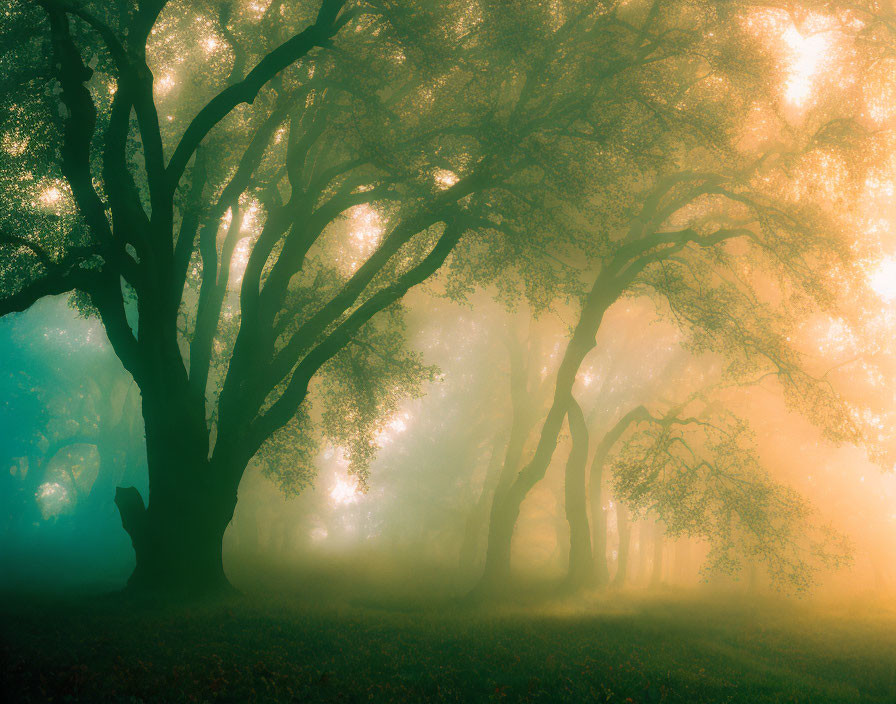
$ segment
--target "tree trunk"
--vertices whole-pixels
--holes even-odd
[[[489,516],[485,561],[482,577],[472,593],[474,597],[496,591],[509,580],[512,538],[522,499],[516,504],[511,496],[510,489],[520,465],[527,440],[535,423],[536,416],[532,401],[533,392],[530,387],[531,360],[527,365],[522,345],[515,336],[508,340],[510,368],[510,388],[513,414],[511,428],[503,463],[493,495]]]
[[[631,527],[627,507],[617,499],[616,508],[616,514],[619,542],[617,554],[617,568],[613,583],[614,587],[620,587],[624,585],[627,577]]]
[[[594,346],[597,332],[604,314],[619,294],[614,270],[608,269],[598,276],[585,301],[580,318],[557,372],[552,403],[543,423],[536,448],[531,461],[523,467],[505,492],[498,493],[492,515],[493,523],[490,527],[489,545],[482,585],[487,590],[495,577],[509,574],[509,561],[514,525],[519,515],[522,503],[529,492],[544,476],[551,462],[563,423],[573,399],[572,389],[579,369],[586,355]]]
[[[507,494],[499,496],[497,492],[491,508],[485,565],[482,577],[473,594],[482,594],[494,592],[509,582],[512,539],[520,509],[520,504],[515,502],[512,497]]]
[[[676,581],[681,585],[687,584],[690,579],[691,573],[691,544],[689,538],[683,537],[678,540],[675,547],[675,561]]]
[[[593,529],[593,558],[595,582],[596,586],[606,586],[609,582],[609,575],[607,563],[607,523],[606,512],[602,506],[603,462],[599,461],[592,461],[590,477],[590,500]]]
[[[566,468],[565,485],[565,504],[570,540],[567,586],[575,590],[594,584],[594,566],[587,511],[587,501],[585,487],[585,469],[588,457],[588,432],[583,413],[578,403],[574,401],[570,404],[567,418],[572,438],[572,446]]]
[[[645,520],[641,520],[638,525],[638,550],[637,575],[635,578],[640,585],[647,581],[647,547],[649,543],[649,532],[650,524]]]
[[[471,570],[478,562],[485,522],[488,515],[489,500],[499,479],[498,472],[501,461],[502,438],[496,438],[478,500],[470,512],[465,523],[464,534],[459,555],[459,566],[461,570]]]
[[[222,551],[222,540],[236,504],[235,497],[229,501],[188,489],[174,495],[162,495],[151,490],[150,508],[145,508],[142,497],[135,487],[120,488],[116,490],[115,502],[119,509],[123,526],[131,537],[136,556],[136,567],[128,582],[128,590],[194,595],[228,591],[229,585],[223,568]]]
[[[658,518],[654,523],[653,564],[650,585],[657,588],[662,582],[663,570],[663,530],[661,522]]]
[[[143,413],[145,422],[150,501],[147,506],[135,487],[117,488],[115,500],[126,532],[130,535],[136,558],[136,567],[128,582],[128,590],[148,591],[189,596],[197,596],[229,590],[230,586],[223,569],[222,544],[224,534],[236,508],[237,492],[232,478],[242,475],[231,467],[212,466],[207,458],[208,442],[204,418],[200,423],[185,410],[188,404],[178,404],[168,397],[149,396],[144,390]]]

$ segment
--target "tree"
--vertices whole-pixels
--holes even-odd
[[[509,567],[510,543],[520,506],[528,491],[543,477],[555,449],[560,430],[573,398],[572,389],[582,362],[593,345],[605,311],[634,284],[650,288],[654,294],[666,297],[673,316],[692,332],[691,347],[697,351],[714,350],[730,358],[729,373],[735,376],[770,371],[778,375],[788,399],[822,426],[830,436],[842,440],[858,440],[859,430],[847,407],[823,379],[817,379],[803,369],[799,352],[787,344],[786,317],[762,305],[755,290],[741,278],[728,279],[717,267],[732,271],[732,261],[720,246],[729,240],[748,239],[761,259],[771,253],[782,265],[782,273],[823,303],[829,292],[822,287],[820,273],[814,269],[816,261],[830,261],[830,270],[838,266],[838,248],[826,237],[819,237],[785,210],[755,194],[747,195],[698,175],[696,189],[689,173],[682,180],[691,184],[691,191],[670,196],[667,185],[661,183],[652,195],[669,197],[673,207],[658,220],[643,212],[613,255],[609,257],[582,305],[581,317],[558,370],[553,403],[544,422],[536,453],[511,484],[490,534],[490,552],[493,566],[486,579],[505,578]],[[749,222],[769,238],[764,240],[748,227],[711,226],[703,233],[689,227],[676,231],[661,231],[658,226],[685,205],[691,205],[708,191],[727,199],[749,203]],[[703,223],[719,218],[701,210],[698,216]],[[644,234],[643,223],[653,219],[656,229]],[[703,249],[714,253],[701,262]]]
[[[109,350],[95,348],[90,341],[96,334],[96,326],[83,320],[76,329],[47,326],[46,320],[56,320],[59,313],[51,306],[44,306],[38,314],[39,322],[24,319],[19,326],[9,319],[4,324],[3,355],[10,365],[2,379],[2,423],[7,432],[0,446],[0,456],[11,465],[4,475],[8,486],[4,493],[9,525],[18,517],[24,527],[36,523],[43,492],[58,496],[60,507],[76,511],[77,517],[93,522],[112,507],[112,488],[124,478],[133,482],[142,462],[142,428],[138,427],[139,412],[134,385]]]
[[[690,333],[692,350],[717,352],[729,360],[729,373],[734,377],[771,371],[779,376],[785,396],[837,440],[857,441],[861,435],[849,408],[825,380],[807,372],[804,359],[787,334],[808,308],[830,308],[843,281],[855,281],[849,229],[842,227],[844,221],[823,202],[814,203],[812,161],[834,154],[848,159],[855,135],[839,118],[805,123],[801,132],[784,123],[760,137],[759,145],[725,142],[738,132],[728,120],[744,120],[737,108],[768,110],[774,103],[773,96],[739,94],[732,78],[724,74],[724,64],[707,66],[699,60],[702,73],[683,68],[681,73],[692,77],[679,94],[706,108],[707,93],[695,88],[710,74],[726,89],[725,102],[732,110],[720,119],[719,140],[692,148],[686,131],[673,133],[667,126],[682,113],[681,102],[671,114],[663,111],[669,104],[659,100],[656,118],[689,165],[642,174],[648,184],[641,194],[640,203],[627,228],[607,235],[597,273],[582,300],[580,317],[557,374],[553,403],[544,421],[537,450],[508,489],[493,517],[482,590],[506,579],[510,563],[510,545],[521,502],[548,468],[573,397],[573,387],[582,362],[593,347],[606,310],[623,296],[639,294],[653,297]],[[678,17],[661,13],[652,31],[670,31]],[[798,192],[788,197],[788,180],[795,179]]]
[[[567,576],[567,584],[569,588],[575,589],[593,584],[595,580],[591,538],[587,510],[587,494],[583,489],[585,482],[585,470],[588,458],[589,442],[588,430],[584,415],[579,405],[573,401],[568,412],[568,420],[572,443],[566,467],[566,474],[564,482],[566,515],[570,532],[569,565]]]
[[[718,411],[717,404],[700,397],[655,416],[641,406],[621,420],[628,435],[611,462],[615,487],[624,500],[637,511],[653,511],[665,527],[666,536],[700,536],[712,546],[704,570],[735,574],[753,559],[762,563],[776,585],[801,591],[813,584],[812,575],[821,567],[841,566],[849,560],[848,542],[814,519],[812,509],[795,491],[773,481],[761,465],[748,424],[728,411]],[[684,415],[688,406],[698,414]]]
[[[148,505],[134,488],[118,489],[117,502],[138,559],[131,586],[202,591],[225,586],[220,541],[236,505],[239,482],[248,463],[280,431],[306,438],[315,434],[308,405],[319,382],[324,431],[351,446],[353,468],[362,480],[371,454],[369,439],[398,395],[414,390],[428,374],[416,356],[401,352],[401,296],[437,271],[467,231],[476,231],[478,244],[456,255],[454,290],[497,279],[508,261],[531,282],[531,295],[553,295],[541,225],[583,198],[578,183],[567,180],[583,149],[594,154],[596,133],[575,129],[582,112],[599,99],[605,83],[584,87],[590,74],[613,75],[640,57],[618,62],[603,50],[628,28],[598,7],[564,3],[554,7],[465,2],[349,5],[342,0],[288,6],[274,1],[260,17],[225,4],[217,15],[154,1],[114,4],[47,1],[13,6],[3,49],[11,70],[4,83],[4,193],[12,205],[3,217],[0,315],[21,311],[43,296],[68,293],[102,320],[111,345],[141,390],[150,490]],[[362,250],[347,251],[343,217],[363,205],[362,218],[382,219],[382,230],[361,228]],[[194,88],[167,102],[169,89],[192,82]],[[576,231],[552,233],[552,242],[574,242]],[[206,37],[201,45],[191,42],[196,26]],[[596,163],[583,170],[585,180],[602,167]],[[312,443],[294,445],[308,459]]]

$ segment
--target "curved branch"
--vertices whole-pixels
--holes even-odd
[[[467,229],[466,223],[458,217],[448,222],[442,235],[427,256],[390,285],[381,289],[358,307],[302,360],[293,374],[282,396],[252,425],[248,439],[250,448],[257,449],[270,435],[289,421],[306,397],[310,381],[319,369],[349,343],[360,328],[378,313],[402,298],[409,289],[425,281],[439,269]]]
[[[39,245],[19,236],[0,233],[0,246],[7,245],[25,248],[34,254],[47,270],[51,270],[56,264],[50,257],[48,253]]]
[[[338,31],[341,26],[335,19],[347,0],[324,0],[316,22],[275,49],[261,60],[244,79],[223,90],[204,107],[189,125],[174,152],[166,170],[169,194],[173,194],[188,163],[196,149],[208,133],[237,106],[243,103],[252,103],[264,85],[280,72],[316,47],[325,46]]]
[[[79,269],[68,271],[59,271],[51,275],[42,277],[35,281],[30,283],[15,293],[0,299],[0,317],[13,313],[25,311],[42,298],[49,296],[58,295],[76,290],[85,290],[89,283],[87,272]]]

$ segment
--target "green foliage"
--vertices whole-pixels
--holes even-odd
[[[41,8],[14,1],[0,43],[0,199],[0,314],[22,310],[43,296],[69,292],[78,311],[101,316],[114,349],[145,395],[151,446],[186,448],[234,493],[241,471],[257,452],[265,472],[289,495],[313,481],[315,456],[323,441],[344,447],[362,487],[381,432],[404,399],[418,395],[436,371],[407,346],[400,300],[409,289],[446,272],[433,286],[457,301],[486,288],[510,307],[525,298],[537,312],[585,300],[595,280],[605,310],[622,296],[648,293],[688,334],[691,351],[721,356],[735,382],[773,372],[791,403],[837,440],[861,439],[854,415],[834,390],[810,373],[790,334],[809,312],[832,308],[838,282],[849,275],[851,251],[840,221],[819,203],[824,193],[790,177],[818,152],[852,158],[856,134],[814,122],[807,128],[785,124],[774,94],[782,74],[761,38],[746,28],[753,2],[529,0],[218,3],[68,3],[46,0]],[[719,539],[718,566],[730,565],[729,547],[748,533],[751,549],[769,557],[805,515],[798,501],[763,480],[743,427],[734,421],[723,435],[704,438],[697,465],[680,452],[686,438],[636,433],[620,457],[630,494],[649,490],[660,506],[689,505],[705,531]],[[718,483],[707,467],[750,483],[750,490],[705,504]],[[787,554],[786,579],[803,585],[803,563]],[[769,116],[767,134],[745,136],[756,112]],[[152,474],[161,477],[176,463],[162,461]],[[678,477],[668,485],[654,483],[665,471]],[[777,528],[760,531],[760,515]],[[650,474],[636,473],[649,456]]]
[[[393,306],[380,318],[367,324],[349,346],[333,358],[322,372],[320,384],[315,393],[322,409],[322,432],[331,443],[345,448],[351,474],[355,475],[362,489],[367,486],[369,466],[378,449],[377,436],[395,416],[403,400],[421,396],[424,383],[437,379],[438,368],[424,364],[420,354],[405,350],[400,306]]]
[[[661,418],[652,418],[638,424],[621,444],[611,462],[617,497],[636,512],[652,511],[663,522],[666,534],[672,537],[688,536],[705,538],[711,546],[703,571],[737,575],[748,561],[761,563],[776,586],[803,592],[813,585],[817,571],[850,563],[849,545],[845,538],[819,523],[813,509],[793,490],[772,479],[759,456],[751,430],[744,421],[729,413],[713,413],[704,417],[681,417],[676,410]]]
[[[286,496],[296,496],[313,484],[317,474],[316,458],[320,448],[315,425],[304,411],[300,410],[285,426],[274,433],[260,448],[255,457],[264,475],[272,480]]]

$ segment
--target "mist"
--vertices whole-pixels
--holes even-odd
[[[896,394],[896,268],[894,8],[877,3],[623,2],[143,1],[111,3],[14,0],[0,22],[0,577],[3,671],[15,701],[313,701],[890,702],[896,691]]]

